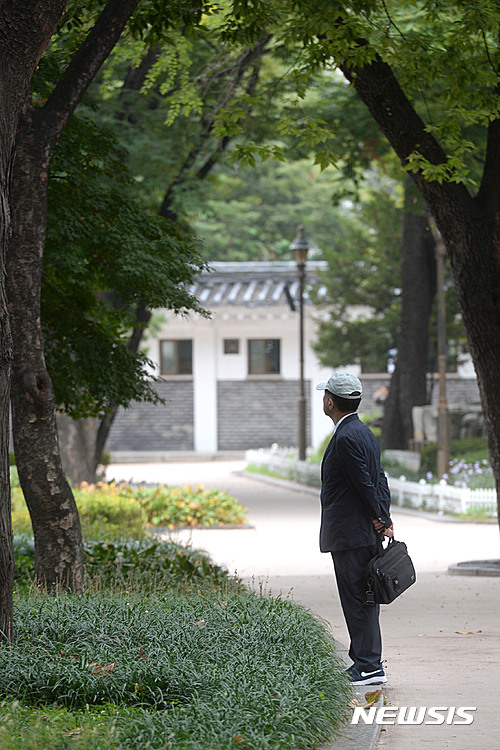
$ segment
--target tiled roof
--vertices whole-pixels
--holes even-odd
[[[250,307],[288,305],[286,290],[288,290],[291,299],[297,301],[299,292],[297,265],[292,261],[269,262],[222,262],[210,264],[210,270],[200,274],[197,280],[190,288],[190,292],[197,297],[201,304],[209,309],[219,306],[233,305]],[[307,285],[313,283],[317,285],[320,281],[319,272],[327,268],[326,261],[309,261],[306,266],[306,287],[304,297],[308,301]],[[318,292],[321,296],[327,291],[321,285]]]

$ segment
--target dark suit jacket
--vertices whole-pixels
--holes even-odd
[[[321,466],[321,515],[320,546],[321,552],[333,552],[364,547],[376,544],[377,537],[372,522],[372,518],[381,519],[386,527],[391,526],[390,511],[390,494],[385,475],[381,466],[379,445],[371,430],[359,418],[356,412],[345,418],[339,425],[326,449]]]

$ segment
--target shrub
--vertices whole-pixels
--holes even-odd
[[[205,552],[174,542],[158,542],[131,540],[111,541],[89,541],[84,544],[84,560],[88,581],[106,587],[117,589],[138,588],[148,590],[183,587],[187,585],[224,588],[230,585],[237,588],[241,586],[239,580],[230,578],[226,570],[214,563]],[[24,534],[14,535],[15,579],[18,584],[30,584],[34,579],[34,547],[33,538]]]
[[[126,484],[99,482],[94,484],[83,483],[74,490],[75,500],[79,511],[83,534],[85,539],[97,539],[142,538],[147,525],[177,527],[194,526],[243,525],[246,519],[246,510],[234,497],[215,489],[205,489],[201,485],[177,487],[162,485],[152,488],[142,487],[135,489]],[[11,470],[13,525],[15,533],[32,534],[31,521],[15,470]]]
[[[15,582],[19,584],[30,584],[34,579],[35,566],[34,551],[34,542],[33,537],[25,533],[14,534],[13,546],[14,550],[15,568],[14,572]]]
[[[450,459],[462,459],[467,463],[473,463],[484,459],[488,459],[488,452],[487,441],[485,437],[480,437],[463,440],[451,440],[449,444],[449,455]],[[437,470],[437,445],[433,443],[424,447],[421,453],[421,462],[420,467],[421,475],[425,477],[429,472],[436,476]]]
[[[94,484],[83,483],[73,490],[80,517],[84,539],[112,539],[128,537],[139,539],[144,535],[146,524],[146,516],[140,504],[134,496],[129,494],[126,486],[113,483],[100,483]]]
[[[167,526],[172,529],[176,527],[191,526],[241,525],[245,523],[246,517],[246,510],[234,497],[215,489],[206,489],[201,485],[176,487],[160,486],[153,488],[141,488],[132,491],[134,496],[139,500],[147,516],[148,523],[154,526]]]
[[[116,542],[91,542],[84,545],[85,563],[87,573],[91,581],[101,583],[105,586],[132,588],[139,586],[145,590],[153,590],[168,587],[184,586],[188,583],[216,587],[227,585],[229,580],[227,571],[214,563],[206,553],[181,544],[171,542],[131,541]],[[233,582],[237,587],[240,582]]]

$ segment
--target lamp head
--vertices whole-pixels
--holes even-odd
[[[296,235],[289,248],[293,251],[295,261],[298,267],[302,267],[305,266],[309,249],[309,245],[306,238],[303,225],[298,225]]]

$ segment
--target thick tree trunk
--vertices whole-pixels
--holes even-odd
[[[439,211],[435,212],[436,220],[446,245],[469,346],[477,375],[491,464],[496,481],[499,524],[500,520],[500,220],[487,218],[481,210],[481,205],[477,201],[475,210],[464,225],[463,220],[458,226],[452,221],[453,211],[439,219]]]
[[[4,283],[5,273],[5,252],[10,222],[8,202],[8,163],[0,165],[0,640],[8,640],[12,639],[13,615],[13,601],[14,561],[9,473],[9,413],[10,373],[12,353],[12,344]]]
[[[84,482],[92,482],[96,480],[95,448],[97,433],[99,425],[99,420],[91,418],[73,419],[65,413],[57,413],[57,423],[63,468],[73,485],[78,485]]]
[[[48,0],[42,5],[36,0],[26,0],[22,3],[6,0],[0,4],[0,639],[11,640],[13,631],[13,580],[14,566],[8,458],[9,427],[10,372],[12,353],[12,342],[5,287],[6,253],[10,235],[10,209],[9,205],[10,181],[17,123],[22,105],[28,91],[33,71],[42,52],[49,40],[66,4],[61,0]]]
[[[40,295],[43,251],[45,238],[48,154],[40,151],[40,141],[30,115],[32,102],[28,101],[19,127],[18,148],[12,183],[12,237],[9,245],[7,285],[14,345],[12,376],[12,412],[14,445],[19,478],[32,520],[35,542],[35,570],[38,583],[50,590],[60,586],[78,591],[82,588],[84,575],[82,537],[78,513],[72,492],[62,467],[59,448],[53,387],[45,363],[41,324]]]
[[[97,72],[114,47],[140,0],[108,0],[95,24],[65,70],[44,106],[36,109],[26,95],[16,138],[18,156],[11,195],[13,234],[9,257],[9,279],[8,292],[15,346],[12,387],[13,436],[20,480],[32,520],[35,539],[35,567],[38,581],[50,590],[59,585],[79,591],[83,583],[83,556],[80,523],[74,499],[62,467],[57,431],[54,392],[45,365],[40,315],[40,293],[47,208],[47,181],[50,156],[59,136]]]
[[[429,323],[436,286],[435,271],[434,245],[421,199],[412,181],[408,180],[405,189],[405,209],[403,219],[403,231],[401,261],[401,279],[402,297],[401,320],[396,368],[392,376],[388,398],[385,405],[381,442],[382,449],[407,449],[413,436],[412,407],[428,403],[427,376],[429,353]]]
[[[477,376],[492,467],[497,490],[498,516],[500,525],[500,149],[500,120],[493,120],[489,125],[484,169],[480,189],[476,198],[472,198],[465,186],[461,183],[429,181],[419,171],[410,173],[430,209],[445,243],[470,350]],[[390,67],[375,54],[374,61],[360,68],[342,64],[341,69],[353,85],[404,165],[412,153],[418,152],[431,164],[447,164],[447,156],[440,144],[428,129],[405,94]]]

